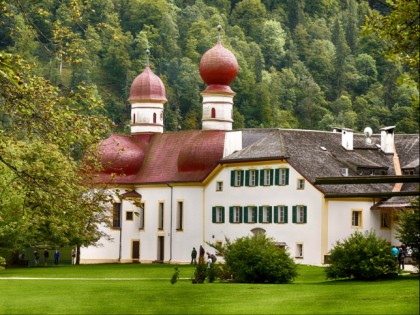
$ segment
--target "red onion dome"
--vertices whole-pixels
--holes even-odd
[[[151,71],[149,65],[147,65],[144,71],[139,75],[135,78],[130,89],[130,95],[128,101],[132,102],[141,101],[151,101],[149,100],[167,102],[165,86],[159,77]]]
[[[199,67],[200,74],[203,80],[208,86],[205,91],[212,90],[234,92],[229,88],[230,83],[234,80],[238,72],[238,64],[236,59],[232,52],[222,46],[220,39],[215,46],[209,50],[202,56]]]
[[[136,174],[139,170],[145,155],[142,149],[128,136],[114,135],[102,141],[99,145],[99,150],[101,158],[101,162],[103,167],[103,172],[108,173],[131,175]]]

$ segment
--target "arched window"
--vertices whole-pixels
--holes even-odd
[[[215,108],[212,108],[211,111],[211,118],[216,118],[216,112]]]
[[[133,114],[133,124],[137,123],[136,122],[136,116],[137,115]]]
[[[156,123],[156,113],[153,113],[153,123]]]

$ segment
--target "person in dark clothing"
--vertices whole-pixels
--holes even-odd
[[[204,257],[205,251],[203,247],[201,246],[203,245],[200,245],[199,254],[199,264],[204,264]]]
[[[57,265],[58,265],[58,261],[59,261],[60,254],[58,250],[56,250],[54,254],[54,264]]]
[[[46,266],[48,265],[49,253],[48,249],[44,249],[43,256],[44,256],[45,266]]]
[[[196,261],[197,254],[197,252],[194,246],[191,253],[191,264],[197,264],[197,259]]]

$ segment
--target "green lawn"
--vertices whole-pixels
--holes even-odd
[[[193,273],[192,266],[178,266],[181,279],[175,284],[169,283],[174,270],[174,265],[143,265],[89,265],[7,269],[0,272],[0,314],[230,314],[359,314],[419,314],[419,275],[402,275],[395,279],[370,282],[364,282],[351,280],[335,281],[326,281],[323,268],[310,266],[299,266],[299,276],[293,284],[281,285],[266,285],[219,283],[192,284],[190,279]]]

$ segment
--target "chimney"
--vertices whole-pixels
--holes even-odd
[[[342,137],[342,145],[346,150],[351,151],[353,150],[353,130],[351,129],[343,128],[341,129]]]
[[[380,129],[381,131],[381,150],[386,154],[393,154],[394,152],[394,132],[395,126],[388,126],[390,127],[385,127]]]

